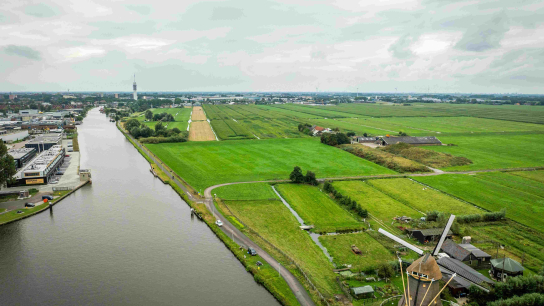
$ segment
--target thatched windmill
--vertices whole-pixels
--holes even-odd
[[[443,288],[440,290],[439,282],[442,278],[440,267],[435,258],[438,254],[445,239],[453,223],[455,217],[453,214],[448,221],[440,238],[432,253],[425,253],[420,249],[412,245],[380,228],[379,232],[399,243],[422,256],[411,264],[406,270],[406,283],[402,269],[402,263],[399,257],[401,273],[403,279],[404,293],[397,306],[441,306],[440,294],[454,277],[460,277],[487,291],[487,290],[464,276],[453,273],[451,277]]]

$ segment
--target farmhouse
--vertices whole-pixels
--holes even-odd
[[[523,275],[523,271],[525,270],[521,264],[514,260],[510,258],[500,258],[496,259],[491,259],[491,272],[495,278],[500,279],[501,277],[506,278],[507,276],[512,277]]]
[[[356,137],[356,142],[359,143],[373,143],[377,141],[379,139],[376,137]]]
[[[458,260],[451,258],[447,257],[441,257],[438,261],[440,268],[445,272],[443,275],[443,279],[449,280],[449,278],[444,278],[445,274],[450,274],[457,273],[459,279],[463,280],[467,280],[479,285],[489,284],[493,284],[494,282],[482,274]],[[466,286],[467,284],[463,285],[462,283],[458,285],[468,290]],[[470,283],[468,286],[470,287]]]
[[[411,236],[417,239],[421,243],[425,243],[431,241],[433,241],[439,239],[442,234],[443,230],[442,228],[433,228],[431,229],[420,229],[422,230],[414,229],[407,229]],[[452,234],[453,234],[451,230],[450,230],[446,238],[452,239]]]
[[[443,244],[441,248],[444,252],[452,258],[456,259],[460,261],[465,262],[470,261],[471,264],[473,260],[477,260],[479,266],[483,263],[488,263],[491,258],[491,256],[478,248],[470,244],[457,244],[451,240],[447,239]]]
[[[480,265],[484,262],[489,262],[491,259],[491,255],[490,255],[476,247],[471,244],[460,244],[458,245],[471,253],[471,260],[477,260]]]
[[[433,136],[425,137],[412,137],[408,136],[394,137],[389,137],[381,137],[375,142],[384,146],[391,145],[399,143],[405,143],[416,146],[425,146],[438,145],[442,145],[442,142]]]
[[[311,131],[314,136],[319,135],[323,133],[329,133],[332,131],[328,128],[325,128],[318,126],[315,125],[311,127]]]

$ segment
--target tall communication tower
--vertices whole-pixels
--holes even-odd
[[[137,86],[135,78],[135,73],[134,75],[133,90],[133,98],[134,100],[138,100],[137,91]]]

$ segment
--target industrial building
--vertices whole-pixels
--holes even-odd
[[[33,148],[39,153],[49,149],[54,146],[62,144],[61,143],[62,139],[62,135],[60,134],[54,133],[56,134],[52,134],[39,136],[25,144],[26,149],[27,148]]]
[[[35,159],[18,172],[16,175],[19,184],[24,185],[43,184],[47,184],[59,168],[63,162],[65,157],[65,149],[60,145],[55,145],[43,152]]]
[[[34,148],[21,148],[19,149],[15,149],[8,151],[8,154],[13,157],[15,163],[15,167],[18,169],[21,168],[29,162],[34,158],[37,152]]]

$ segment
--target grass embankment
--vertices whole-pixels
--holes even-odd
[[[282,196],[304,221],[306,225],[315,225],[314,232],[331,232],[353,230],[361,230],[364,226],[363,222],[358,222],[357,219],[322,192],[316,187],[308,185],[294,184],[278,184],[275,187]]]
[[[225,204],[247,225],[256,231],[262,236],[295,260],[296,262],[312,280],[315,286],[324,294],[330,297],[340,290],[337,285],[335,279],[335,274],[332,272],[333,266],[327,259],[320,248],[313,242],[308,234],[304,231],[300,230],[298,222],[285,205],[279,201],[273,201],[260,200],[256,201],[225,201]],[[265,245],[265,249],[270,249]]]
[[[447,154],[412,146],[404,143],[399,143],[397,144],[388,146],[383,148],[382,150],[417,162],[434,168],[440,168],[469,165],[473,162],[467,158],[460,156],[454,156],[450,154]]]
[[[236,257],[254,277],[255,281],[261,284],[283,305],[299,305],[296,297],[284,279],[268,264],[259,256],[246,256],[246,250],[240,249],[239,246],[215,225],[216,218],[208,210],[204,204],[198,205],[190,200],[183,190],[177,184],[168,178],[165,182],[171,186],[186,203],[198,212],[209,227],[214,232]],[[120,128],[120,130],[125,136],[151,165],[158,176],[165,178],[169,177],[134,143]],[[255,263],[260,260],[263,264],[260,268]]]
[[[425,213],[433,210],[458,215],[477,214],[481,214],[483,211],[475,206],[465,203],[443,193],[427,187],[409,179],[400,178],[398,179],[385,179],[367,180],[368,184],[394,199],[414,209]]]
[[[388,250],[374,239],[367,233],[355,233],[353,234],[345,234],[319,237],[320,242],[326,247],[328,252],[333,258],[337,266],[351,265],[350,270],[354,272],[367,271],[373,270],[381,263],[395,260],[396,257]],[[356,246],[363,253],[360,255],[355,254],[352,250],[352,245]]]
[[[355,176],[375,174],[391,174],[395,172],[385,168],[329,146],[322,144],[316,139],[270,139],[268,140],[245,140],[218,142],[197,142],[158,144],[145,144],[149,149],[191,185],[197,189],[228,182],[240,182],[287,179],[294,166],[299,166],[305,171],[310,170],[316,173],[317,178],[345,176]]]
[[[431,170],[427,167],[419,163],[391,153],[378,149],[371,148],[360,144],[348,144],[340,146],[341,149],[355,155],[400,173],[404,173],[408,172],[412,173],[417,172],[430,172]]]
[[[509,174],[518,176],[532,180],[539,182],[544,184],[544,171],[540,170],[538,171],[527,171],[513,172],[509,172]]]
[[[544,214],[544,198],[516,188],[510,184],[509,186],[503,182],[499,183],[488,180],[485,175],[467,175],[456,174],[452,175],[445,175],[413,178],[418,181],[436,188],[490,211],[495,211],[505,208],[507,217],[520,223],[538,230],[544,233],[544,222],[542,218]],[[535,181],[529,181],[531,185]]]
[[[73,150],[75,152],[79,152],[79,146],[78,137],[78,133],[76,132],[74,133],[73,134],[72,140]]]

